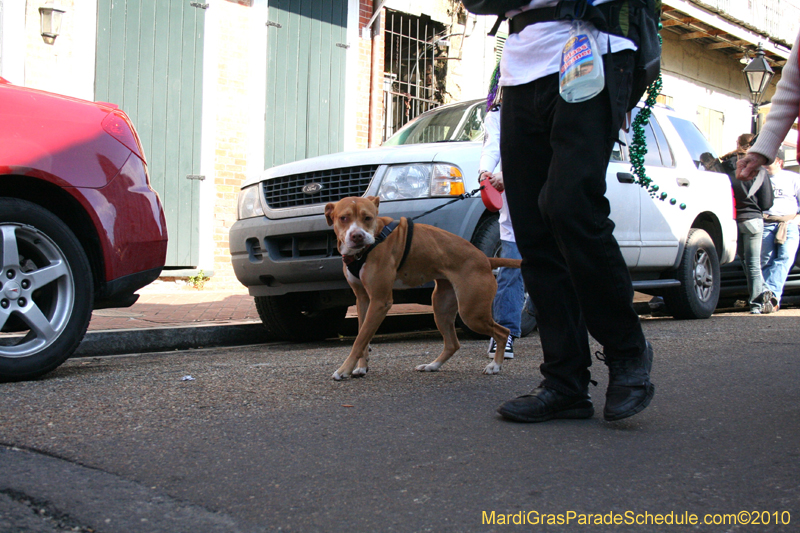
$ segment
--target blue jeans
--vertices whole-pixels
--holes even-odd
[[[517,338],[521,336],[520,320],[525,298],[525,290],[521,272],[519,268],[509,268],[501,267],[497,276],[498,289],[493,302],[493,317],[497,323],[509,329],[512,336]],[[515,242],[501,240],[501,258],[522,259]]]
[[[800,232],[797,225],[792,223],[787,223],[787,234],[785,242],[781,244],[774,243],[779,223],[765,223],[761,248],[761,262],[765,285],[780,303],[783,288],[789,272],[794,264],[796,254],[800,240]]]
[[[766,288],[762,274],[762,236],[764,225],[762,218],[756,218],[737,223],[743,246],[743,268],[745,273],[749,295],[749,303],[750,309],[756,309],[760,311],[762,307],[762,303],[758,297],[766,290]]]

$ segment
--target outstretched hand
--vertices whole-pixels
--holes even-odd
[[[741,181],[746,181],[754,179],[759,169],[768,163],[767,158],[761,154],[753,152],[748,152],[744,157],[737,162],[736,174],[736,178]]]

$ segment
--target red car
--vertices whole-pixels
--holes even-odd
[[[73,353],[87,330],[93,308],[128,307],[139,297],[133,292],[156,279],[164,266],[167,246],[167,229],[163,209],[157,193],[151,188],[145,158],[139,138],[128,116],[113,104],[91,102],[13,85],[0,77],[0,243],[2,258],[0,277],[0,381],[31,379],[54,369]]]

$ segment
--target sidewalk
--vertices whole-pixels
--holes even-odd
[[[153,328],[232,324],[239,324],[243,322],[260,322],[253,298],[243,289],[239,291],[202,291],[187,289],[162,292],[142,292],[137,303],[128,308],[94,310],[88,331],[127,329]]]
[[[180,350],[265,343],[276,340],[262,324],[253,299],[244,287],[231,290],[199,290],[169,282],[157,281],[139,291],[140,299],[130,308],[95,310],[83,341],[76,351],[73,357],[83,357]],[[394,305],[388,314],[395,317],[384,324],[385,330],[404,331],[419,329],[435,329],[430,306],[407,304]],[[355,335],[357,331],[357,318],[354,305],[348,311],[344,334]],[[635,302],[645,306],[650,297],[636,293]]]
[[[275,341],[269,331],[262,324],[253,299],[244,287],[237,290],[198,290],[168,282],[158,281],[138,291],[141,298],[130,308],[94,310],[86,336],[73,356],[82,357],[180,350],[197,348],[254,344]],[[390,311],[390,315],[431,313],[430,306],[410,305],[397,305]],[[356,319],[355,307],[348,309],[348,330],[354,330]]]

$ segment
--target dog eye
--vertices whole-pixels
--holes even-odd
[[[347,216],[343,216],[339,217],[339,219],[341,222],[346,222],[347,220]]]
[[[373,217],[369,216],[367,216],[363,219],[367,222],[369,222],[373,220]]]

